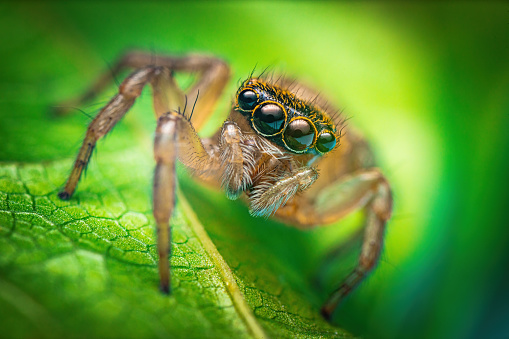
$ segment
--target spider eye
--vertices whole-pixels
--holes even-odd
[[[253,126],[261,135],[268,136],[272,136],[278,134],[283,129],[286,118],[286,112],[282,106],[274,102],[267,102],[257,106],[253,112],[252,118]]]
[[[316,134],[316,129],[312,123],[309,119],[297,118],[288,124],[285,130],[284,135],[284,141],[288,148],[296,152],[304,152],[307,148],[313,144]]]
[[[326,153],[333,149],[336,145],[336,138],[334,134],[328,131],[325,131],[320,134],[317,139],[316,145],[316,149],[320,152],[322,153]]]
[[[256,105],[258,100],[258,96],[257,93],[250,89],[246,89],[239,93],[238,98],[238,103],[239,107],[243,110],[252,110]]]

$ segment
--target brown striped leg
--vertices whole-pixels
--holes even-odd
[[[63,191],[59,193],[60,198],[69,199],[73,193],[80,178],[82,172],[86,167],[96,142],[111,130],[114,125],[120,120],[131,107],[145,85],[150,82],[153,88],[154,106],[156,117],[160,117],[163,113],[185,107],[184,95],[175,82],[172,74],[173,70],[192,71],[201,71],[201,75],[191,90],[187,100],[196,100],[201,88],[200,99],[194,107],[196,122],[201,124],[205,121],[222,91],[229,77],[229,67],[219,59],[205,56],[195,55],[182,57],[155,57],[155,61],[165,66],[149,66],[135,71],[123,81],[119,87],[119,92],[100,112],[89,126],[85,139],[77,157],[74,167]],[[134,52],[126,55],[114,69],[118,69],[128,66],[133,67],[154,63],[154,56],[144,53]],[[96,92],[103,89],[107,82],[105,77],[112,77],[110,72],[97,82],[88,93]]]
[[[327,319],[331,319],[333,313],[341,301],[362,281],[378,262],[383,244],[385,227],[387,221],[390,217],[392,210],[392,197],[389,185],[381,173],[375,169],[363,171],[355,174],[341,182],[325,190],[317,199],[315,204],[321,215],[326,219],[333,217],[338,218],[358,208],[365,208],[365,228],[362,249],[357,267],[353,270],[330,296],[321,309],[322,315]]]
[[[189,103],[194,103],[199,92],[199,99],[194,110],[199,113],[193,119],[193,125],[199,130],[212,110],[217,99],[222,92],[229,78],[230,73],[228,65],[222,60],[211,56],[196,54],[177,56],[168,56],[153,54],[141,51],[130,51],[121,56],[108,72],[106,72],[96,80],[92,86],[82,95],[75,99],[67,101],[56,106],[56,113],[63,114],[67,112],[69,108],[75,107],[93,99],[106,88],[119,73],[128,68],[137,69],[151,67],[163,67],[178,72],[198,72],[198,78],[187,94]]]
[[[160,72],[160,68],[148,67],[134,72],[122,82],[119,88],[119,93],[111,99],[109,103],[105,106],[90,124],[71,173],[64,188],[59,194],[60,199],[68,200],[72,195],[75,189],[83,171],[86,167],[97,141],[102,137],[107,134],[132,106],[146,84],[152,80]]]
[[[226,143],[219,146],[219,152],[210,155],[204,147],[199,137],[190,122],[180,113],[174,111],[161,115],[158,121],[154,145],[154,154],[156,162],[153,191],[153,212],[157,224],[160,282],[161,292],[170,293],[170,276],[168,259],[170,254],[170,221],[175,205],[175,193],[176,181],[175,166],[177,158],[197,176],[206,178],[212,173],[217,176],[221,168],[221,158],[216,155],[226,152],[232,153],[231,148],[240,151],[235,155],[243,159],[238,143],[242,136],[231,132],[238,137],[237,142]],[[244,171],[242,166],[235,166],[233,176],[242,178]],[[231,136],[228,132],[229,128],[224,128],[222,134],[224,139],[224,135]],[[227,123],[225,125],[237,127],[234,123]]]
[[[255,163],[253,149],[249,144],[242,141],[244,137],[241,130],[235,122],[226,121],[222,127],[220,141],[220,155],[222,167],[222,173],[221,182],[228,198],[233,200],[238,198],[243,191],[252,184],[251,175],[254,169]]]
[[[170,225],[169,221],[175,205],[175,186],[176,182],[175,167],[177,156],[178,147],[176,143],[178,132],[178,115],[174,113],[164,115],[159,118],[156,130],[154,145],[154,155],[156,163],[153,186],[153,212],[157,227],[157,243],[159,258],[160,290],[164,293],[170,293],[170,288],[169,256],[171,247]]]
[[[229,79],[230,75],[230,70],[228,64],[219,58],[201,54],[191,54],[180,56],[172,56],[156,55],[144,52],[134,51],[127,54],[121,59],[127,67],[140,68],[149,65],[161,66],[175,72],[185,72],[187,73],[196,72],[198,76],[196,81],[187,92],[187,97],[188,103],[196,103],[192,120],[193,125],[196,130],[200,130],[212,111],[225,86]]]
[[[273,176],[269,174],[270,181],[264,181],[262,178],[260,183],[253,187],[253,191],[249,194],[250,204],[250,213],[254,216],[263,216],[268,217],[272,215],[283,205],[289,200],[295,196],[297,192],[304,190],[314,183],[318,177],[318,173],[316,169],[311,167],[303,167],[295,170],[284,177],[278,178],[276,182],[273,181]]]
[[[221,165],[218,156],[217,145],[210,145],[210,155],[205,149],[191,122],[179,112],[184,109],[187,100],[195,105],[192,118],[196,125],[201,125],[206,121],[229,78],[229,68],[222,60],[208,56],[194,55],[175,57],[155,56],[147,53],[133,52],[125,55],[115,66],[112,71],[102,76],[87,93],[73,103],[78,104],[85,100],[90,100],[109,83],[116,74],[126,67],[140,68],[127,77],[119,87],[119,93],[105,106],[91,123],[70,175],[63,190],[58,194],[61,199],[69,199],[74,192],[82,172],[87,165],[96,142],[110,131],[132,106],[146,84],[151,83],[153,90],[154,107],[158,123],[155,142],[155,151],[156,165],[154,181],[154,214],[157,224],[160,280],[161,278],[161,290],[168,293],[170,289],[170,278],[168,257],[170,250],[170,227],[169,220],[172,214],[175,202],[175,163],[179,149],[187,150],[178,155],[178,159],[198,176],[206,180],[220,172]],[[199,72],[198,78],[186,97],[173,78],[173,71]]]

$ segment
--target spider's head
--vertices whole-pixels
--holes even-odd
[[[235,109],[249,119],[252,127],[258,134],[294,153],[300,154],[304,153],[320,155],[330,152],[339,142],[339,137],[336,133],[336,126],[330,117],[321,109],[299,98],[293,93],[285,89],[258,78],[250,78],[244,82],[237,92]]]

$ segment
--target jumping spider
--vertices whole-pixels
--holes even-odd
[[[230,199],[236,199],[244,193],[254,216],[272,216],[283,222],[302,229],[333,223],[355,210],[363,209],[365,214],[364,238],[358,265],[329,297],[322,307],[322,315],[329,319],[340,301],[365,278],[377,263],[383,243],[385,226],[391,215],[392,201],[390,186],[380,171],[374,167],[373,156],[364,138],[352,129],[342,133],[346,126],[331,114],[334,110],[311,89],[283,78],[274,81],[266,77],[250,77],[242,83],[235,96],[235,102],[226,121],[213,137],[201,140],[197,132],[210,115],[230,76],[229,66],[218,58],[202,55],[162,56],[141,52],[129,52],[122,57],[109,73],[104,75],[80,98],[72,102],[73,105],[92,99],[124,68],[136,69],[120,84],[118,92],[91,122],[71,173],[64,188],[59,194],[60,199],[69,199],[75,190],[81,175],[89,160],[97,141],[109,132],[128,111],[147,83],[152,86],[154,108],[157,120],[154,150],[156,164],[153,186],[153,213],[157,224],[160,282],[161,292],[170,293],[169,253],[170,249],[170,220],[175,204],[176,163],[177,159],[199,179],[223,188]],[[176,83],[173,72],[194,72],[199,75],[193,86],[185,94]],[[187,116],[179,111],[188,101],[195,102],[194,113]]]

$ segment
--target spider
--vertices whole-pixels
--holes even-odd
[[[160,290],[165,293],[170,293],[170,220],[175,206],[176,160],[180,161],[197,178],[222,188],[229,199],[236,199],[243,195],[253,216],[273,217],[287,224],[303,229],[334,223],[354,210],[363,209],[365,214],[364,237],[360,257],[355,268],[322,305],[321,314],[329,320],[340,302],[376,266],[383,244],[385,226],[392,213],[392,197],[389,184],[379,169],[375,167],[371,150],[363,137],[331,113],[336,111],[311,89],[283,77],[276,80],[261,76],[255,77],[251,74],[239,87],[229,116],[220,129],[211,138],[201,139],[196,132],[207,120],[230,77],[229,66],[221,59],[205,55],[164,56],[132,50],[121,57],[110,72],[106,73],[82,96],[71,103],[76,104],[92,99],[124,68],[135,69],[119,86],[118,92],[101,110],[89,126],[70,175],[59,197],[65,200],[70,199],[89,160],[97,141],[111,130],[132,106],[144,87],[149,83],[153,90],[153,102],[157,123],[154,145],[154,153],[156,164],[153,185],[153,213],[157,226],[157,244],[159,259]],[[185,94],[174,79],[174,72],[192,72],[198,74],[196,81]],[[186,115],[179,107],[185,107],[188,97],[195,105],[191,114]]]

